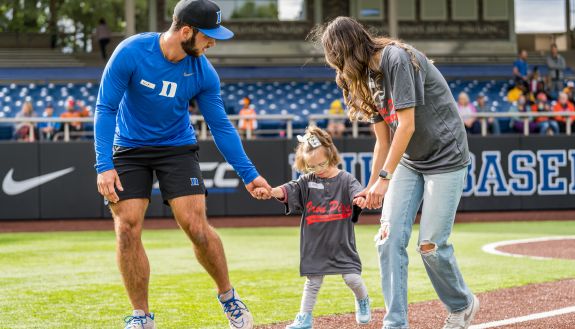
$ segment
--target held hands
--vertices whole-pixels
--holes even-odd
[[[284,197],[284,193],[282,189],[278,187],[275,187],[274,189],[273,187],[269,195],[268,199],[272,197],[273,197],[279,200],[283,200],[285,196]],[[261,188],[256,188],[256,192],[254,193],[259,193],[262,195],[267,195],[268,191],[264,188],[260,187]]]
[[[389,184],[389,180],[377,179],[376,183],[371,186],[369,186],[355,196],[354,203],[355,204],[362,208],[375,209],[381,208],[383,201],[384,196],[387,191]]]
[[[245,185],[249,193],[255,198],[260,200],[265,199],[271,199],[271,192],[272,188],[264,178],[259,176],[248,184]]]
[[[120,191],[123,191],[123,188],[116,170],[112,169],[101,173],[97,175],[97,182],[98,192],[103,196],[110,202],[115,203],[119,201],[119,198],[116,192],[115,187]]]

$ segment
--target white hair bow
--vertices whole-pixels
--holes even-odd
[[[306,143],[306,142],[314,149],[322,145],[321,144],[321,143],[317,137],[318,136],[313,135],[308,133],[303,136],[299,135],[297,135],[298,142],[302,143]]]

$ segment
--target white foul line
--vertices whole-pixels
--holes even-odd
[[[510,240],[491,243],[483,246],[482,249],[484,252],[496,255],[504,256],[517,257],[521,257],[535,259],[540,260],[555,259],[551,257],[532,256],[517,254],[510,253],[497,250],[497,248],[508,245],[526,243],[546,241],[559,240],[571,239],[575,239],[575,236],[554,236],[550,237],[544,237],[527,239],[517,240]]]
[[[470,326],[469,329],[483,329],[497,327],[507,325],[534,320],[566,314],[575,312],[575,306],[573,306],[564,308],[546,312],[532,314],[525,316],[496,321]]]

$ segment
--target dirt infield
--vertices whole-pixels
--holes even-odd
[[[24,220],[0,221],[0,232],[28,232],[102,230],[113,230],[113,224],[112,219],[81,219],[47,220]],[[473,212],[457,213],[456,223],[469,222],[480,222],[513,221],[519,219],[523,221],[568,220],[575,220],[575,210],[564,210],[560,211],[526,211],[518,212],[514,211],[502,212]],[[210,217],[209,222],[215,227],[263,227],[298,226],[300,222],[300,216],[253,216],[249,217]],[[167,218],[160,219],[146,219],[143,226],[148,229],[173,229],[178,227],[173,219]],[[380,216],[376,214],[361,215],[359,224],[378,224]]]
[[[567,259],[575,259],[575,239],[561,239],[559,240],[537,241],[533,242],[512,244],[495,248],[499,251],[507,253],[528,256]]]
[[[575,306],[575,279],[554,282],[528,285],[477,294],[481,304],[481,308],[471,328],[540,329],[575,329],[575,308],[568,313],[556,315],[557,310]],[[507,253],[541,257],[574,259],[575,239],[554,240],[525,242],[505,245],[496,249]],[[409,321],[412,329],[432,329],[441,328],[447,313],[439,300],[409,304]],[[370,325],[356,325],[354,314],[346,314],[325,316],[316,318],[314,322],[314,329],[342,329],[361,328],[370,329],[381,328],[385,311],[381,309],[375,309]],[[284,329],[287,323],[279,323],[271,325],[260,326],[259,329]],[[381,298],[381,296],[372,296],[372,298]]]
[[[475,325],[506,319],[514,318],[542,312],[547,312],[575,305],[575,279],[549,283],[537,284],[500,290],[477,294],[482,306],[473,323]],[[434,329],[441,328],[447,313],[438,300],[425,302],[409,304],[409,321],[412,329]],[[355,322],[354,314],[348,314],[319,317],[314,320],[314,329],[370,329],[381,328],[385,311],[381,309],[376,309],[372,320],[369,325],[358,326]],[[560,329],[575,328],[575,313],[571,313],[556,317],[549,317],[538,320],[522,322],[501,326],[488,327],[495,328],[517,329],[521,328],[540,329]],[[260,326],[257,329],[276,329],[285,328],[286,323]],[[382,298],[380,295],[373,298]]]

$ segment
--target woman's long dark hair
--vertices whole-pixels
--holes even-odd
[[[350,17],[338,17],[325,25],[315,27],[310,34],[313,41],[320,43],[324,50],[326,62],[336,70],[336,83],[342,89],[344,100],[349,110],[348,115],[351,120],[364,120],[372,118],[378,111],[368,85],[369,64],[374,54],[391,44],[401,47],[411,55],[412,63],[417,70],[419,65],[412,47],[394,39],[382,37],[374,37],[359,23]]]

